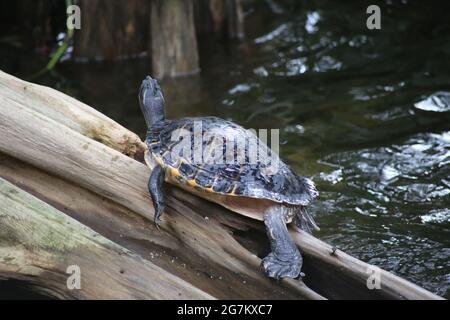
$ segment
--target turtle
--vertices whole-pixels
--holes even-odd
[[[151,169],[148,188],[154,208],[154,221],[157,227],[165,207],[164,183],[174,184],[198,196],[221,205],[235,212],[264,222],[271,249],[270,253],[262,259],[262,267],[269,278],[298,278],[301,274],[303,259],[288,231],[286,224],[294,221],[295,226],[310,233],[314,229],[319,229],[313,218],[305,208],[318,196],[318,192],[312,180],[298,175],[287,165],[263,142],[254,133],[231,121],[215,117],[198,117],[170,120],[165,118],[165,100],[157,80],[147,76],[141,84],[138,95],[140,107],[147,125],[145,162]],[[258,145],[258,156],[251,159],[249,150],[251,140]],[[224,161],[226,145],[231,146],[230,140],[235,143],[233,148],[228,147],[228,161]],[[241,159],[237,159],[238,150],[246,150],[239,153]],[[238,145],[237,139],[246,143]],[[269,157],[274,161],[265,161]]]

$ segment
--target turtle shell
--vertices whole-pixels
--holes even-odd
[[[157,163],[165,168],[170,180],[180,184],[186,188],[194,188],[200,192],[230,196],[264,199],[280,203],[305,206],[318,194],[312,181],[298,175],[294,172],[252,132],[230,121],[214,117],[188,118],[173,121],[167,120],[152,127],[147,134],[147,142],[151,159],[147,159],[148,164],[152,166]],[[257,149],[257,156],[253,155]]]

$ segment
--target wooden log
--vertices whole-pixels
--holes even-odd
[[[38,290],[55,298],[74,299],[208,299],[212,297],[139,256],[107,239],[38,199],[0,178],[0,201],[2,208],[0,215],[0,278],[24,281]],[[69,276],[66,272],[69,266],[78,266],[80,273],[80,289],[69,289],[67,284]]]
[[[194,22],[193,8],[193,4],[192,0],[151,0],[151,7],[150,30],[151,44],[150,53],[152,65],[152,71],[155,77],[159,78],[180,76],[197,73],[199,72],[199,60]]]
[[[286,290],[273,281],[266,279],[260,283],[254,279],[235,271],[232,264],[224,267],[213,260],[208,260],[200,254],[185,244],[177,232],[173,233],[155,229],[154,224],[150,221],[141,217],[127,208],[119,205],[112,201],[57,177],[48,174],[15,158],[0,154],[0,176],[46,202],[84,224],[110,240],[136,253],[167,271],[181,278],[218,299],[298,299],[300,294],[294,289]],[[180,210],[184,215],[199,215],[188,208],[182,209],[186,206],[173,196],[168,209],[169,214],[178,215]],[[211,204],[203,209],[212,217],[207,221],[201,217],[206,226],[216,223],[213,213],[222,209]],[[259,273],[257,264],[248,266]],[[189,223],[186,228],[192,227]],[[265,277],[260,273],[261,278]]]
[[[148,170],[145,166],[75,132],[34,111],[9,101],[9,104],[0,104],[0,133],[3,138],[0,142],[0,151],[34,165],[42,171],[48,172],[124,206],[133,213],[152,219],[152,211],[146,188]],[[266,279],[258,269],[259,257],[264,255],[267,244],[262,224],[230,212],[220,207],[188,194],[176,188],[169,188],[169,207],[165,214],[162,233],[155,232],[151,235],[158,234],[161,243],[177,243],[187,255],[194,253],[195,260],[200,260],[202,264],[197,270],[203,272],[213,270],[212,276],[226,274],[227,279],[246,281],[246,286],[237,286],[237,291],[218,289],[211,281],[208,285],[209,290],[215,290],[231,297],[249,297],[258,298],[268,290],[275,288],[300,298],[321,298],[300,282],[291,280],[282,280],[279,286]],[[339,251],[335,255],[331,255],[331,248],[314,237],[296,233],[294,237],[305,257],[306,283],[329,298],[382,298],[435,299],[439,298],[431,293],[387,272],[382,272],[382,290],[368,290],[366,284],[368,274],[364,274],[370,266]],[[282,292],[274,290],[272,297],[280,297]],[[42,197],[47,196],[53,192],[43,192]],[[144,249],[140,251],[142,255],[149,252]],[[140,223],[130,224],[135,229]],[[39,189],[39,184],[35,184],[35,189]],[[236,292],[244,289],[240,295]],[[157,243],[156,239],[148,242]]]
[[[94,109],[54,89],[24,81],[0,71],[0,98],[4,106],[18,104],[45,115],[55,121],[82,134],[83,135],[110,147],[124,154],[137,159],[143,159],[144,151],[146,147],[137,135],[131,132]]]
[[[48,118],[41,114],[14,101],[8,100],[0,104],[0,134],[5,138],[0,140],[0,152],[32,164],[42,170],[58,176],[126,207],[151,221],[153,217],[153,211],[147,189],[147,183],[150,172],[146,166],[98,142],[92,140]],[[218,269],[211,268],[217,275],[243,282],[251,290],[242,290],[242,294],[248,293],[248,299],[254,295],[259,296],[270,291],[274,295],[278,290],[282,296],[284,291],[292,290],[290,296],[307,299],[322,298],[299,281],[283,280],[285,288],[278,289],[274,282],[266,278],[259,268],[260,259],[246,250],[217,222],[209,223],[190,208],[182,201],[172,201],[168,203],[177,203],[166,214],[162,229],[174,237],[184,246],[183,250],[192,250],[203,263],[208,260],[208,266],[204,265],[204,269],[216,265]],[[260,295],[253,289],[258,287],[261,291]]]

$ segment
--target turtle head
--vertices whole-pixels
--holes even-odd
[[[148,75],[143,81],[139,93],[139,101],[141,109],[145,118],[146,123],[148,127],[152,126],[156,123],[165,120],[164,103],[164,98],[161,90],[157,80],[153,79]]]

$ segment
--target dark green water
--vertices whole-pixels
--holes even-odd
[[[367,2],[333,5],[331,1],[285,1],[276,14],[262,0],[247,16],[247,39],[242,43],[226,44],[210,39],[201,39],[201,76],[167,81],[161,84],[166,94],[167,110],[170,117],[213,115],[233,120],[249,128],[279,128],[282,142],[281,157],[303,175],[312,177],[318,186],[320,196],[312,209],[322,230],[316,233],[318,237],[361,259],[402,276],[440,295],[450,298],[450,113],[448,103],[431,105],[431,110],[422,110],[413,106],[437,91],[450,91],[450,24],[447,10],[424,2],[401,4],[382,4],[382,30],[370,31],[365,27]],[[149,69],[147,59],[114,63],[100,63],[83,65],[66,63],[58,68],[61,78],[47,77],[40,80],[95,107],[127,127],[143,136],[145,127],[137,102],[137,88]],[[16,54],[17,63],[10,63],[14,58],[2,58],[3,70],[22,76],[40,64]]]

